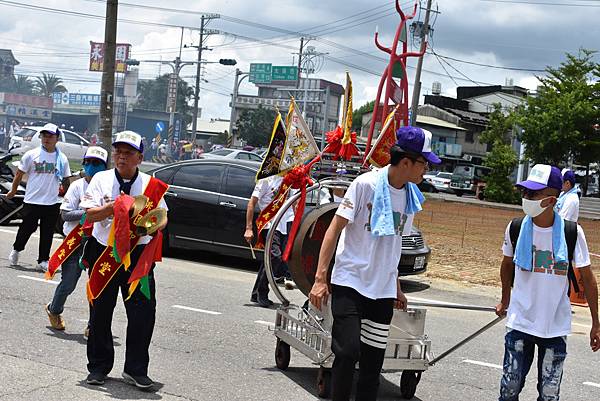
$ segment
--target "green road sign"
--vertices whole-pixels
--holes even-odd
[[[271,83],[272,79],[272,65],[269,63],[251,63],[250,68],[249,81],[255,83]]]
[[[296,81],[298,76],[298,68],[295,66],[272,66],[272,81]]]

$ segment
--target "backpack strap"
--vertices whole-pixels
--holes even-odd
[[[568,252],[568,259],[569,263],[568,268],[568,280],[572,285],[575,292],[579,292],[579,287],[574,271],[573,263],[575,247],[576,247],[577,237],[578,224],[575,222],[564,220],[564,229]],[[570,297],[571,284],[568,290],[568,294]]]
[[[516,244],[519,236],[522,223],[524,216],[518,217],[513,219],[510,224],[509,229],[509,235],[513,251],[513,255],[516,251]],[[514,281],[514,277],[515,273],[513,268],[511,279],[511,287],[513,287]]]

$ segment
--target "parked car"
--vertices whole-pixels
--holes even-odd
[[[253,152],[237,149],[223,148],[208,153],[204,153],[202,157],[209,158],[215,157],[222,158],[243,160],[248,160],[256,162],[262,162],[263,160],[261,156]]]
[[[60,128],[61,136],[57,146],[61,152],[65,154],[70,161],[78,161],[82,160],[89,145],[89,141],[78,134],[72,131]],[[40,131],[44,128],[41,126],[27,126],[18,131],[11,137],[9,147],[13,148],[11,154],[22,154],[29,150],[39,147],[41,144],[40,137]]]
[[[424,181],[427,181],[431,183],[431,180],[440,173],[440,171],[434,170],[430,171],[428,171],[423,177]]]
[[[461,196],[465,193],[474,195],[479,199],[483,199],[483,195],[486,177],[492,169],[487,167],[473,164],[463,165],[462,164],[455,167],[452,176],[450,186],[457,196]]]
[[[435,187],[438,191],[447,192],[454,192],[450,188],[450,184],[452,176],[452,173],[446,172],[439,172],[436,176],[432,177],[430,181]]]
[[[255,176],[261,164],[255,162],[221,158],[209,158],[179,162],[157,168],[147,172],[169,184],[169,189],[164,197],[169,208],[169,222],[165,231],[164,241],[165,249],[176,248],[214,252],[249,259],[251,255],[247,244],[243,237],[245,222],[246,207],[255,185]],[[421,233],[414,229],[410,236],[403,237],[403,252],[399,267],[400,274],[418,274],[426,270],[430,252],[423,239]],[[256,251],[257,258],[263,258],[262,252]]]

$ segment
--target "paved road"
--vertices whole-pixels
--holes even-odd
[[[105,386],[95,387],[85,385],[86,370],[85,341],[82,335],[88,311],[84,293],[83,279],[67,303],[64,315],[68,329],[63,333],[50,330],[43,306],[52,296],[56,283],[42,281],[42,274],[33,271],[37,239],[33,238],[23,256],[21,267],[8,267],[6,258],[17,227],[0,227],[0,354],[0,400],[138,400],[316,400],[315,382],[317,370],[301,353],[293,351],[289,371],[281,372],[274,365],[274,338],[268,329],[276,312],[249,305],[248,300],[256,267],[242,260],[210,255],[179,253],[177,258],[166,258],[157,270],[157,323],[151,347],[150,375],[158,384],[158,391],[151,393],[140,392],[122,382],[120,376],[124,357],[125,313],[121,304],[116,308],[113,325],[116,354],[115,366]],[[424,373],[415,400],[455,400],[468,401],[496,399],[501,365],[503,328],[498,325]],[[563,399],[587,401],[600,399],[600,354],[593,355],[587,348],[588,317],[586,311],[578,310],[575,315],[574,333],[569,340],[569,353],[563,385]],[[490,313],[429,309],[426,330],[433,342],[433,350],[438,354],[493,318]],[[498,290],[481,287],[461,287],[452,282],[415,280],[404,282],[405,290],[414,298],[487,305],[494,305]],[[398,400],[400,372],[384,373],[380,400]],[[528,382],[523,399],[535,399],[534,373]],[[304,302],[304,297],[297,291],[287,291],[295,302]]]

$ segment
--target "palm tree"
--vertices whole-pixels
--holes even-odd
[[[53,93],[58,92],[67,92],[67,90],[63,83],[62,79],[55,75],[51,74],[42,73],[42,77],[36,77],[35,84],[35,89],[38,95],[47,97],[51,97]]]
[[[16,93],[20,94],[29,95],[33,94],[34,90],[34,83],[28,76],[24,75],[17,75],[15,90]]]

